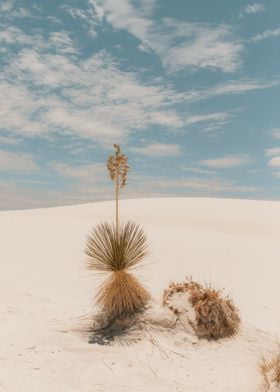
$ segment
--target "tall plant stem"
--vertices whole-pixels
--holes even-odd
[[[116,195],[116,231],[117,237],[118,239],[119,231],[119,177],[118,172],[117,170],[116,179],[115,191]]]
[[[114,144],[115,151],[115,155],[110,155],[107,161],[107,167],[110,174],[110,178],[114,181],[115,185],[115,191],[116,209],[115,213],[116,225],[115,223],[116,231],[116,235],[118,239],[119,233],[119,193],[122,188],[126,185],[126,181],[127,175],[129,169],[129,165],[127,163],[127,157],[121,153],[120,147],[118,144]]]

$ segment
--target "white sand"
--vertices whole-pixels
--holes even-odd
[[[114,202],[108,202],[48,209],[0,212],[0,248],[1,262],[0,289],[1,300],[0,327],[0,390],[7,392],[31,392],[166,391],[228,391],[257,392],[261,381],[256,368],[259,357],[268,350],[273,349],[280,322],[280,289],[279,283],[280,261],[280,202],[268,202],[244,200],[171,198],[131,200],[121,202],[121,217],[125,220],[130,219],[143,225],[149,238],[151,251],[146,269],[139,272],[156,299],[160,298],[162,290],[172,280],[182,281],[188,275],[203,283],[211,282],[216,288],[223,288],[232,297],[240,311],[243,322],[240,334],[233,339],[211,343],[203,341],[198,345],[193,345],[180,334],[160,333],[153,337],[157,343],[152,344],[148,336],[138,343],[125,346],[104,346],[88,344],[86,336],[74,330],[85,323],[83,316],[92,313],[91,301],[97,281],[93,273],[88,272],[84,267],[85,257],[83,251],[87,233],[96,223],[114,219]]]

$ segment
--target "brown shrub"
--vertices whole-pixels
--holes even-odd
[[[264,391],[268,391],[272,390],[273,387],[273,391],[280,391],[280,352],[275,353],[270,359],[264,358],[260,361],[259,366],[259,370],[263,378],[263,389]]]
[[[163,292],[163,306],[168,306],[171,311],[178,317],[179,310],[170,304],[170,299],[175,293],[185,292],[189,294],[188,299],[195,312],[195,321],[189,320],[196,334],[199,338],[214,339],[218,339],[233,336],[238,330],[240,320],[238,312],[231,299],[222,296],[221,292],[210,287],[204,287],[200,284],[191,280],[181,283],[173,283]]]

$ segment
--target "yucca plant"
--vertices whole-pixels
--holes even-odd
[[[114,145],[115,149],[115,156],[110,156],[108,160],[107,165],[111,178],[115,183],[116,207],[116,219],[115,223],[102,223],[92,230],[88,238],[85,251],[88,257],[87,264],[88,268],[95,271],[103,273],[108,273],[108,276],[99,289],[96,295],[96,302],[110,319],[112,321],[135,315],[144,308],[150,297],[148,292],[131,272],[132,269],[140,264],[147,254],[148,246],[146,235],[141,227],[135,223],[130,222],[119,225],[118,204],[119,191],[126,185],[126,178],[129,167],[127,163],[127,157],[121,151],[119,145]]]

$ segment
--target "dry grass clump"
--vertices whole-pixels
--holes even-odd
[[[125,271],[115,271],[102,286],[97,295],[97,301],[112,318],[122,318],[126,316],[130,316],[142,310],[145,306],[150,297],[147,291],[133,275]]]
[[[280,391],[280,352],[275,353],[270,359],[264,358],[260,361],[259,366],[259,370],[263,378],[263,390],[266,391],[271,391],[275,392]]]
[[[129,222],[119,227],[118,233],[114,224],[104,223],[97,226],[88,237],[88,239],[85,251],[88,257],[88,268],[92,270],[110,274],[98,291],[96,297],[97,303],[106,314],[111,321],[131,316],[143,309],[147,303],[150,297],[149,293],[141,284],[130,272],[131,269],[139,265],[143,260],[147,253],[147,240],[144,231],[135,223]]]
[[[163,306],[167,306],[176,316],[180,316],[180,310],[172,304],[171,298],[176,294],[181,293],[187,293],[188,295],[187,299],[192,306],[195,312],[195,321],[189,320],[196,334],[200,338],[205,338],[210,340],[214,339],[215,340],[222,338],[229,337],[237,333],[240,322],[238,312],[231,299],[223,297],[221,292],[210,287],[204,287],[200,284],[191,280],[189,280],[183,283],[174,283],[170,284],[169,288],[164,291],[163,298]]]

